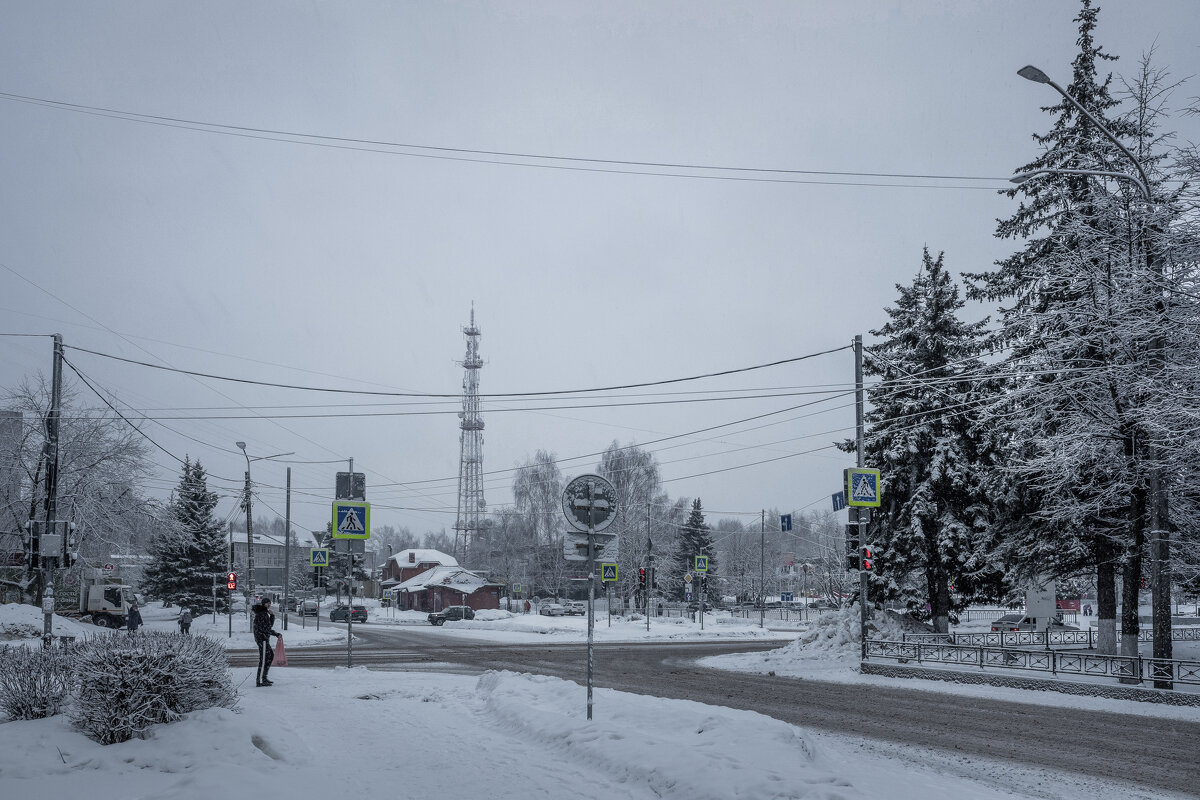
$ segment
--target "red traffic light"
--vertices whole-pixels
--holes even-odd
[[[646,568],[638,568],[639,583],[644,585],[646,582]]]
[[[236,590],[237,586],[237,576],[235,572],[229,572],[227,575],[226,588],[231,591]]]
[[[870,572],[874,570],[875,563],[875,558],[872,546],[864,545],[860,548],[861,558],[861,568],[863,571]]]

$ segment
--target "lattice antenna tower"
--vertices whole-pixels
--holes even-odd
[[[472,548],[481,533],[483,516],[486,510],[482,479],[484,423],[480,414],[479,397],[479,375],[483,362],[479,354],[480,331],[475,322],[474,308],[472,303],[469,326],[462,329],[466,339],[466,355],[461,364],[464,369],[462,407],[460,413],[460,465],[454,553],[463,566],[469,566]]]

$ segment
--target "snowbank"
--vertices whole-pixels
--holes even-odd
[[[44,615],[40,608],[32,605],[12,603],[0,605],[0,644],[40,642],[44,627]],[[52,633],[56,636],[74,636],[78,638],[93,635],[100,631],[106,630],[55,614],[52,619]]]
[[[779,800],[802,797],[814,800],[864,800],[883,796],[895,800],[995,800],[1026,795],[937,771],[937,767],[877,755],[855,743],[815,733],[750,712],[600,689],[595,692],[593,721],[586,720],[586,693],[578,684],[547,677],[492,672],[478,678],[455,675],[281,668],[272,673],[276,686],[242,692],[240,715],[221,708],[195,712],[180,722],[156,728],[152,737],[103,747],[72,731],[63,717],[0,725],[0,795],[11,797],[185,800],[228,795],[293,798],[300,800],[398,794],[407,797],[570,797],[582,800]],[[1127,786],[1106,795],[1091,785],[1056,795],[1072,799],[1127,797]],[[238,681],[250,679],[251,670],[234,670]],[[994,770],[982,770],[983,779],[995,783]],[[346,739],[329,731],[359,730]]]

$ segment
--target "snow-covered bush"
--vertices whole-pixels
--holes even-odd
[[[36,719],[55,715],[61,712],[68,699],[72,685],[71,651],[63,646],[33,647],[3,645],[0,649],[0,706],[10,719]]]
[[[72,723],[102,745],[145,737],[153,725],[177,720],[185,713],[211,707],[235,708],[237,696],[228,672],[225,652],[220,643],[202,636],[187,636],[176,633],[149,632],[130,635],[123,633],[93,638],[76,648],[74,668],[79,682],[78,698],[70,713]]]

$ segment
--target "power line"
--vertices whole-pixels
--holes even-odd
[[[227,124],[93,106],[11,93],[0,93],[0,99],[138,123],[178,128],[221,135],[339,149],[381,153],[399,156],[534,168],[714,180],[907,188],[996,189],[990,186],[949,186],[942,184],[909,184],[816,180],[767,176],[821,176],[827,178],[871,178],[897,180],[1008,181],[1001,177],[853,171],[811,170],[730,166],[563,156],[507,151],[461,148],[315,134],[284,130]],[[499,159],[528,159],[544,164]],[[664,172],[660,170],[688,170],[693,172]],[[705,171],[718,174],[693,174]]]
[[[64,345],[75,350],[106,358],[155,369],[224,381],[269,387],[329,393],[397,397],[457,398],[461,395],[453,394],[359,390],[277,383],[198,372],[136,360],[70,345]],[[754,371],[798,362],[849,349],[850,345],[756,365],[691,376],[655,381],[572,390],[558,390],[530,392],[480,394],[480,399],[580,394],[667,385]]]

